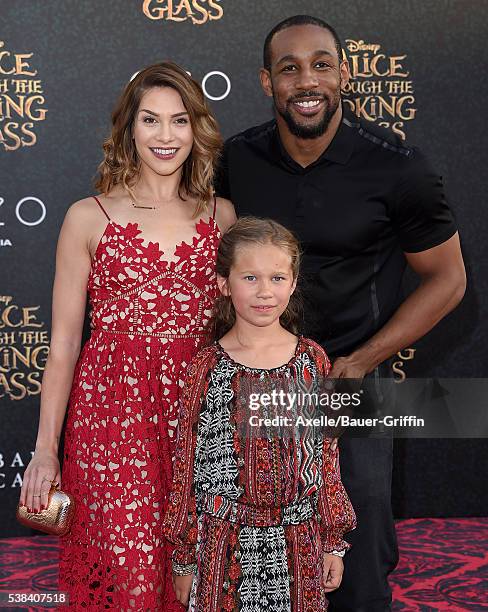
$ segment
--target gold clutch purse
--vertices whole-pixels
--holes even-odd
[[[73,516],[74,510],[74,502],[73,497],[69,494],[60,490],[58,484],[52,486],[49,495],[47,508],[37,513],[29,513],[26,506],[18,506],[16,514],[17,520],[23,525],[29,528],[38,530],[53,535],[61,536],[66,534],[69,530]]]

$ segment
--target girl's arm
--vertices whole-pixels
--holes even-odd
[[[318,446],[320,455],[317,459],[318,464],[321,465],[322,485],[319,490],[317,508],[319,516],[319,530],[323,552],[323,571],[324,591],[328,593],[337,589],[341,584],[344,568],[343,559],[335,553],[343,553],[350,548],[350,544],[343,539],[344,534],[356,527],[356,517],[351,503],[340,478],[339,459],[339,450],[336,439],[324,438]],[[324,351],[320,347],[316,360],[318,375],[323,378],[327,377],[331,369],[330,361]]]
[[[193,478],[198,418],[205,387],[209,349],[205,349],[196,356],[191,362],[186,375],[181,397],[172,489],[164,521],[163,532],[167,539],[175,546],[172,557],[174,575],[178,576],[194,574],[196,569],[197,520],[195,495]]]
[[[322,451],[322,477],[323,483],[319,490],[318,498],[319,528],[324,553],[347,551],[351,545],[343,539],[343,535],[356,527],[356,517],[351,503],[340,478],[339,461],[339,449],[331,450],[332,439],[324,439]]]
[[[319,530],[324,553],[347,551],[351,545],[343,539],[343,535],[356,527],[356,517],[352,505],[341,481],[339,463],[339,449],[335,441],[329,438],[324,438],[318,448],[320,455],[317,459],[317,464],[321,465],[322,483],[318,493]],[[315,344],[317,351],[315,357],[318,377],[324,378],[328,376],[331,369],[330,361],[321,347]]]
[[[56,271],[53,290],[52,327],[50,350],[42,380],[40,418],[34,456],[25,471],[20,499],[20,503],[35,511],[39,511],[41,506],[47,507],[49,490],[53,479],[60,483],[60,467],[58,457],[59,438],[65,414],[73,378],[74,369],[80,351],[81,339],[86,303],[87,281],[90,269],[90,258],[87,235],[88,230],[87,215],[83,208],[85,202],[81,201],[70,208],[65,218],[58,241],[56,260]]]
[[[323,483],[319,491],[318,499],[319,529],[323,551],[323,569],[324,589],[326,593],[336,590],[341,584],[344,566],[342,558],[335,553],[343,553],[350,548],[350,544],[343,539],[344,534],[356,527],[356,517],[348,496],[340,479],[339,462],[339,450],[337,446],[333,447],[333,439],[323,439],[322,474]]]

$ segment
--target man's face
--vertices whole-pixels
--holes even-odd
[[[315,25],[291,26],[277,33],[273,38],[271,44],[271,71],[261,70],[261,81],[266,94],[272,96],[277,113],[282,117],[291,133],[297,137],[307,139],[319,137],[325,132],[340,103],[340,88],[348,79],[348,64],[339,60],[333,36],[328,30]]]

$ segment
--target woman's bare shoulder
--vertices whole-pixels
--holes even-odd
[[[97,224],[106,222],[108,217],[112,218],[114,211],[117,211],[126,196],[125,192],[115,187],[109,194],[98,194],[95,196],[89,196],[72,203],[67,212],[67,218],[82,223],[86,223],[89,225],[93,223]]]
[[[66,213],[61,232],[61,236],[67,238],[75,243],[84,245],[88,248],[94,236],[96,236],[102,232],[107,223],[107,218],[97,202],[93,196],[90,196],[76,201],[70,205]]]
[[[84,226],[94,222],[100,214],[103,214],[95,199],[91,196],[76,201],[70,205],[66,213],[65,220],[65,224],[80,224]]]

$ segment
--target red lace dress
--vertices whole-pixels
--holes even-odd
[[[70,533],[61,539],[60,589],[68,591],[70,598],[69,610],[147,610],[182,611],[183,607],[176,601],[171,580],[171,550],[162,533],[162,525],[172,474],[172,459],[176,437],[179,392],[184,371],[204,340],[204,328],[217,293],[214,265],[220,233],[213,217],[197,223],[192,244],[182,243],[175,249],[175,261],[168,262],[155,243],[144,244],[138,225],[130,223],[125,227],[109,220],[94,257],[88,283],[91,307],[92,334],[82,351],[75,372],[66,427],[62,486],[75,497],[76,513]]]

